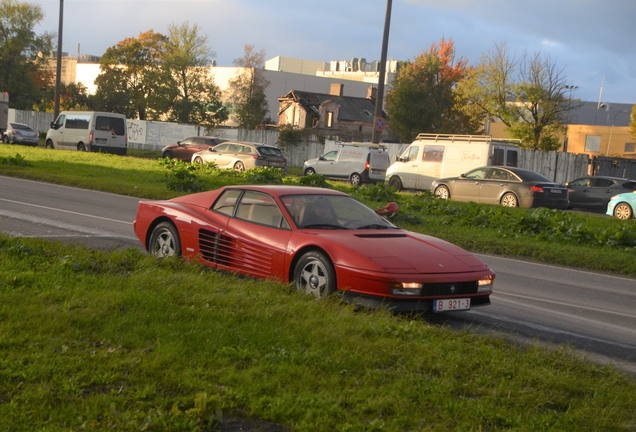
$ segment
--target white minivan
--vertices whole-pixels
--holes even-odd
[[[112,113],[89,111],[62,111],[55,121],[51,123],[51,128],[48,130],[45,143],[47,148],[113,153],[123,155],[127,154],[127,128],[125,115]]]
[[[400,155],[396,156],[396,160],[387,171],[386,180],[390,186],[398,189],[429,190],[434,179],[457,176],[474,168],[493,165],[514,167],[518,166],[520,151],[520,140],[511,140],[495,139],[485,135],[469,135],[429,134],[423,133],[418,135],[415,141]]]
[[[390,161],[388,153],[377,145],[362,143],[341,145],[337,150],[330,151],[317,158],[305,161],[303,169],[303,175],[315,174],[319,174],[332,179],[349,181],[354,185],[359,185],[363,183],[375,183],[384,181],[387,169],[390,165]]]

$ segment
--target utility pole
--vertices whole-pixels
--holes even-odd
[[[372,143],[377,144],[380,142],[380,133],[384,128],[386,121],[382,115],[384,88],[385,84],[386,68],[388,45],[392,4],[392,0],[387,0],[383,39],[382,44],[378,85],[374,115],[374,127],[372,137]]]
[[[60,111],[60,95],[61,77],[62,61],[63,19],[63,0],[60,0],[59,23],[58,35],[57,58],[57,64],[56,77],[55,90],[54,113],[54,119],[57,119]]]

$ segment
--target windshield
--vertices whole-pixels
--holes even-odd
[[[280,197],[295,223],[298,228],[324,229],[391,229],[396,227],[367,206],[348,196],[336,195],[291,195]]]

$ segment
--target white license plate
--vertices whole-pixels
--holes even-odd
[[[433,312],[442,312],[451,311],[466,310],[470,309],[470,298],[462,298],[460,299],[449,299],[435,300],[433,303]]]
[[[552,188],[551,193],[560,194],[562,193],[562,190],[557,190],[553,189]]]

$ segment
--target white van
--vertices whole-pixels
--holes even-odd
[[[389,154],[377,144],[355,143],[343,145],[336,150],[330,151],[317,158],[305,161],[303,169],[303,175],[314,174],[319,174],[331,179],[344,180],[348,180],[354,185],[359,185],[363,183],[375,183],[384,181],[387,169],[390,164]]]
[[[62,111],[55,122],[51,122],[51,127],[47,132],[45,144],[47,148],[113,153],[123,155],[127,154],[127,128],[125,115],[112,113],[88,111]]]
[[[387,171],[386,180],[390,186],[399,190],[404,189],[429,190],[433,180],[447,177],[458,176],[471,169],[482,166],[495,165],[517,167],[520,151],[519,146],[520,140],[502,140],[494,139],[489,136],[479,135],[423,134],[418,135],[415,141],[400,155],[396,156],[396,160]]]

